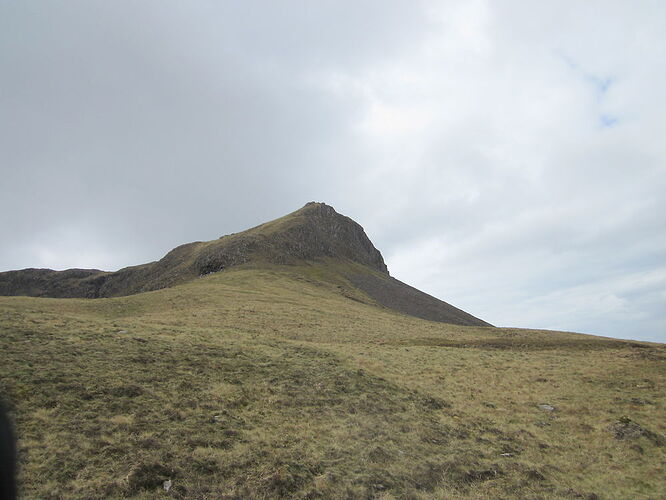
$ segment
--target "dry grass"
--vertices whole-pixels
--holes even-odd
[[[666,435],[665,346],[553,332],[452,326],[406,317],[372,305],[372,301],[338,276],[339,267],[329,266],[235,268],[174,288],[122,298],[89,300],[0,297],[0,389],[11,401],[19,437],[21,489],[24,498],[382,498],[493,498],[664,498],[666,449],[660,437]],[[623,434],[612,430],[628,420],[642,430]],[[169,478],[173,484],[168,494],[161,485]],[[538,408],[540,403],[554,406],[553,412]]]

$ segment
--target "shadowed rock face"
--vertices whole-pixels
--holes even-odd
[[[493,326],[488,323],[464,311],[391,277],[369,273],[346,275],[347,279],[356,287],[364,292],[381,305],[405,314],[428,320],[467,326]]]
[[[29,269],[0,273],[0,295],[23,295],[40,297],[89,298],[122,296],[164,288],[188,281],[197,277],[247,263],[289,265],[326,258],[363,265],[357,274],[345,276],[349,281],[381,305],[403,313],[430,320],[465,325],[487,326],[488,324],[450,305],[390,277],[382,256],[369,239],[360,225],[348,217],[342,215],[326,204],[311,202],[300,209],[286,216],[239,233],[225,236],[213,241],[188,243],[175,248],[158,261],[111,272],[77,269],[58,271],[46,269]]]
[[[98,270],[71,269],[63,271],[55,271],[48,269],[40,269],[31,268],[22,270],[0,273],[0,295],[16,295],[46,297],[74,297],[91,298],[97,296],[99,278],[107,273]]]

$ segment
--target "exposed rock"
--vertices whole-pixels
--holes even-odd
[[[0,295],[22,295],[42,297],[70,297],[93,298],[98,297],[99,279],[108,273],[93,269],[71,269],[63,271],[55,271],[48,269],[40,269],[31,268],[27,269],[0,273]]]
[[[549,404],[540,404],[539,403],[538,408],[545,411],[554,411],[555,409],[555,407]]]
[[[659,435],[643,427],[628,417],[624,416],[611,425],[609,429],[617,440],[633,440],[644,437],[651,441],[658,446],[662,446],[666,443],[666,439]]]

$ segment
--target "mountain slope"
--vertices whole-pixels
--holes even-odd
[[[295,265],[304,262],[318,262],[324,259],[328,262],[354,264],[343,276],[352,284],[382,306],[424,319],[462,325],[491,326],[486,322],[390,277],[381,253],[375,248],[359,224],[325,204],[310,202],[300,209],[286,216],[239,233],[225,236],[213,241],[188,243],[175,248],[158,261],[113,272],[77,269],[58,271],[43,269],[29,269],[0,273],[0,295],[20,295],[65,298],[93,298],[123,296],[160,289],[184,283],[195,278],[241,265],[261,266],[266,264]]]
[[[377,273],[361,272],[347,274],[346,276],[355,287],[361,290],[378,303],[390,309],[419,318],[428,320],[467,326],[493,326],[488,323],[475,317],[468,313],[389,276]]]

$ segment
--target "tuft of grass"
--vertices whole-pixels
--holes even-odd
[[[605,498],[659,498],[666,489],[666,479],[659,472],[666,460],[665,346],[557,332],[446,325],[404,316],[379,306],[341,277],[355,265],[331,262],[296,266],[244,265],[172,288],[126,297],[90,300],[0,297],[0,392],[10,400],[19,440],[21,495],[25,498],[375,498]]]

